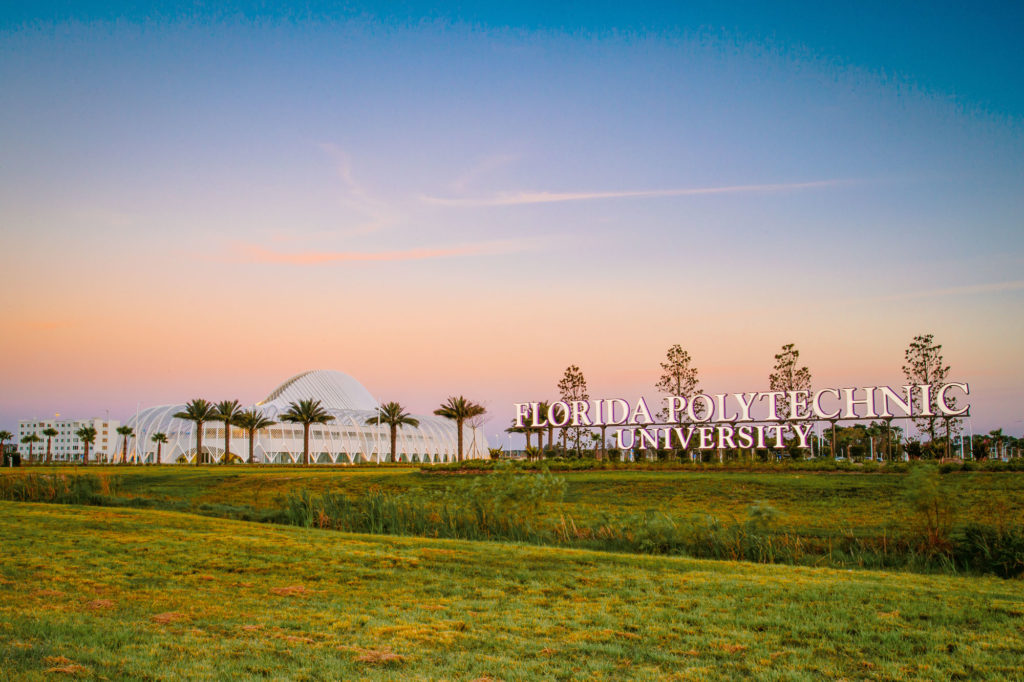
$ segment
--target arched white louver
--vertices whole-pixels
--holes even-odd
[[[314,370],[298,374],[285,381],[254,407],[267,417],[277,421],[290,402],[306,399],[320,400],[322,405],[336,419],[325,425],[314,425],[310,432],[310,462],[337,464],[370,461],[387,461],[390,455],[389,427],[367,426],[365,420],[377,414],[377,403],[367,389],[354,378],[342,372],[327,370]],[[146,408],[124,422],[135,430],[136,438],[131,440],[129,458],[155,463],[157,447],[150,438],[158,431],[168,436],[168,442],[161,447],[161,463],[173,463],[180,460],[193,462],[195,454],[195,423],[175,418],[173,414],[185,410],[185,403]],[[457,456],[457,432],[454,422],[432,415],[415,415],[421,424],[418,428],[404,426],[398,430],[397,452],[398,460],[412,462],[452,462]],[[279,423],[258,433],[254,446],[255,460],[260,463],[292,463],[302,461],[302,428],[301,424]],[[474,429],[467,425],[464,429],[464,457],[468,459],[488,457],[488,445],[482,428]],[[204,427],[203,449],[214,460],[223,454],[224,424],[209,421]],[[231,433],[232,452],[244,459],[248,457],[248,435],[236,426]]]

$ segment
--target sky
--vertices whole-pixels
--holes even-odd
[[[141,407],[202,397],[257,402],[287,377],[310,368],[338,369],[354,376],[379,400],[396,400],[421,415],[458,393],[487,406],[489,438],[508,426],[515,402],[553,398],[565,367],[581,367],[593,398],[653,396],[667,348],[676,343],[689,350],[707,392],[764,390],[779,347],[795,342],[817,386],[902,385],[903,352],[915,335],[934,333],[954,378],[971,383],[971,430],[1024,433],[1024,47],[1024,7],[992,2],[979,9],[945,4],[827,3],[573,3],[333,4],[17,2],[0,10],[0,428],[15,430],[19,418],[105,416],[124,420]]]

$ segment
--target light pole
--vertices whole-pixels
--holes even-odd
[[[376,453],[378,466],[381,462],[381,447],[380,443],[381,437],[381,429],[382,425],[381,420],[381,409],[380,402],[378,399],[377,404],[377,429],[375,430],[376,446]]]
[[[973,438],[973,425],[971,420],[968,416],[967,420],[970,433],[969,447],[972,461],[974,459]]]

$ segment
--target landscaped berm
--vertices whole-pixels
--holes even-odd
[[[787,474],[652,472],[441,476],[404,468],[332,471],[213,469],[96,470],[77,480],[72,469],[0,474],[0,490],[8,500],[16,497],[86,504],[0,501],[0,678],[7,679],[541,679],[1019,679],[1024,677],[1024,581],[957,564],[958,527],[987,517],[989,504],[1004,509],[1009,525],[1020,524],[1019,475],[950,473],[925,485],[944,490],[965,516],[950,518],[948,561],[908,563],[899,571],[836,567],[858,563],[850,545],[821,539],[861,533],[838,520],[864,521],[861,542],[911,543],[878,517],[913,514],[915,474]],[[722,537],[748,543],[771,532],[793,544],[815,536],[838,556],[773,554],[760,563],[642,554],[683,552],[692,545],[660,546],[638,540],[673,536],[665,527],[698,508],[747,530]],[[470,521],[451,521],[483,493],[501,497],[515,523],[501,527],[482,504],[477,523],[507,530],[532,523],[531,544],[341,532],[345,515],[369,510],[415,496],[435,518],[424,517],[403,532],[440,535]],[[637,526],[638,545],[628,545],[625,529],[655,513],[628,507],[627,498],[660,509],[661,536]],[[600,529],[623,534],[621,553],[601,544]],[[517,507],[516,497],[547,501]],[[274,523],[237,520],[247,516]]]

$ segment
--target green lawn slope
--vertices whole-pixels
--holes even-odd
[[[1024,674],[1024,582],[995,579],[820,569],[626,555],[514,545],[371,536],[246,523],[170,512],[0,502],[0,678],[53,680],[64,676],[91,679],[625,679],[880,679],[1021,678]]]
[[[557,472],[566,482],[564,501],[546,506],[544,515],[554,518],[568,516],[581,523],[603,515],[619,516],[652,509],[676,515],[712,515],[724,521],[745,518],[751,505],[766,503],[779,512],[779,525],[799,532],[842,533],[854,528],[858,534],[877,534],[894,525],[901,525],[913,514],[904,495],[907,474],[815,473],[782,470],[771,473],[730,472],[624,471]],[[355,497],[374,490],[395,494],[443,493],[467,488],[480,475],[424,474],[417,469],[393,466],[334,468],[218,466],[96,467],[28,467],[21,469],[0,469],[0,476],[89,473],[105,478],[113,495],[141,498],[191,511],[212,511],[243,506],[261,510],[278,507],[283,496],[303,490],[317,495],[331,490]],[[997,525],[1024,523],[1024,473],[971,472],[942,475],[942,486],[955,511],[955,524],[974,523]]]

